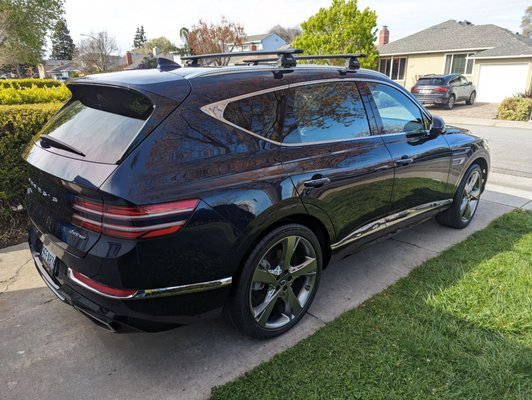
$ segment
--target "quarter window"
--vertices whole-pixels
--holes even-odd
[[[471,75],[473,71],[474,58],[471,58],[475,53],[464,53],[460,54],[450,54],[446,55],[445,68],[445,74],[449,74],[454,73],[460,74]]]
[[[398,133],[400,132],[413,133],[421,131],[425,128],[425,123],[420,109],[409,99],[401,92],[387,85],[372,83],[367,83],[371,92],[381,118],[383,126],[384,134]]]
[[[334,82],[334,83],[312,84],[291,89],[287,107],[283,132],[283,143],[308,143],[351,139],[371,135],[364,107],[355,82]]]
[[[272,140],[279,141],[279,136],[282,111],[282,102],[284,95],[284,91],[278,91],[250,97],[229,103],[225,108],[223,116],[226,120],[242,128]]]

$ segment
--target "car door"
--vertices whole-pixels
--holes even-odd
[[[420,107],[401,90],[388,84],[367,82],[368,89],[371,94],[371,101],[376,110],[375,115],[383,139],[394,161],[395,177],[392,199],[392,213],[405,213],[413,215],[438,206],[449,203],[449,195],[446,191],[451,159],[449,146],[443,135],[431,134],[429,130],[430,121],[428,115],[423,112]]]
[[[452,80],[449,82],[452,92],[455,96],[455,101],[459,101],[463,100],[464,97],[463,88],[461,84],[461,81],[459,77],[455,77],[457,78],[450,79]]]
[[[464,100],[468,100],[471,94],[472,90],[472,86],[470,82],[463,76],[460,76],[461,89],[463,98]]]
[[[368,116],[356,83],[352,81],[330,81],[332,82],[298,84],[289,90],[283,127],[281,156],[284,169],[291,178],[296,189],[309,213],[313,215],[325,212],[332,222],[336,235],[331,246],[336,249],[355,241],[361,244],[378,235],[384,226],[373,223],[389,213],[393,179],[393,164],[389,153],[380,136],[371,135],[377,130],[371,108]]]

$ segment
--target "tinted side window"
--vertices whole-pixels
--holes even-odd
[[[460,82],[462,85],[466,85],[468,84],[468,80],[465,77],[461,76],[460,78]]]
[[[298,87],[291,89],[286,111],[283,139],[283,143],[306,143],[341,140],[369,136],[370,131],[365,110],[355,82],[332,82]]]
[[[272,140],[279,141],[278,133],[280,129],[282,109],[283,90],[245,98],[229,103],[225,108],[223,116],[226,120],[240,127]]]
[[[381,118],[385,135],[386,134],[404,132],[410,133],[417,132],[425,128],[422,114],[418,107],[407,97],[399,91],[387,85],[372,83],[368,83],[371,92]]]

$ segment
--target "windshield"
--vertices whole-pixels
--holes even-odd
[[[419,79],[416,84],[419,85],[433,85],[437,86],[438,85],[442,85],[444,82],[442,78],[421,78],[423,79]]]

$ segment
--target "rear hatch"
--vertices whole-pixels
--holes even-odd
[[[422,96],[429,95],[442,95],[443,93],[448,91],[448,85],[446,85],[443,78],[420,78],[416,83],[414,87],[412,87],[411,91],[413,94]]]
[[[33,139],[24,156],[30,165],[26,201],[29,217],[38,229],[51,240],[67,251],[78,256],[84,256],[100,237],[100,233],[82,228],[85,217],[84,204],[103,204],[103,198],[98,189],[120,163],[179,103],[167,98],[125,87],[91,84],[78,84],[68,85],[74,95]],[[94,220],[94,211],[90,215]]]

